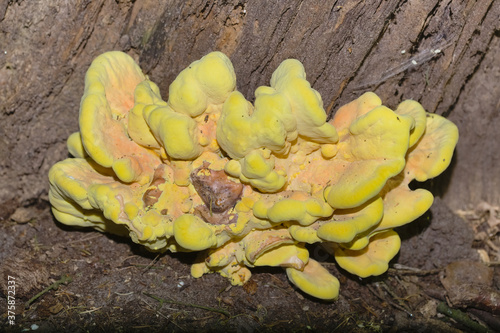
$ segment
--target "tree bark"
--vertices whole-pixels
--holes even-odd
[[[13,208],[46,201],[48,185],[47,172],[53,164],[67,156],[65,141],[69,134],[78,129],[78,112],[85,72],[93,58],[108,50],[123,50],[134,57],[149,77],[159,85],[164,99],[168,97],[168,87],[180,70],[210,51],[221,50],[230,57],[235,67],[238,88],[250,101],[257,86],[268,84],[271,74],[285,58],[296,58],[303,62],[311,85],[321,93],[326,110],[332,115],[338,107],[367,91],[375,91],[387,106],[394,108],[404,99],[416,99],[428,110],[448,117],[459,126],[461,137],[452,166],[445,176],[439,177],[438,190],[453,209],[483,201],[499,204],[500,200],[500,170],[497,130],[500,126],[500,2],[493,0],[464,1],[438,0],[408,1],[399,0],[377,1],[209,1],[205,0],[67,1],[60,0],[7,1],[0,2],[0,185],[0,219],[9,215]]]

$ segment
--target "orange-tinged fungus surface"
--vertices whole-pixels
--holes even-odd
[[[80,111],[80,130],[68,137],[68,149],[73,157],[55,164],[49,172],[50,189],[49,196],[55,217],[64,224],[94,228],[100,231],[124,235],[154,251],[199,251],[199,258],[190,271],[195,278],[210,272],[218,272],[235,284],[244,284],[251,276],[250,268],[256,266],[277,266],[285,268],[290,281],[304,292],[322,299],[336,299],[339,291],[339,282],[321,264],[310,258],[305,244],[319,243],[334,254],[340,266],[361,277],[382,274],[399,249],[399,238],[392,228],[408,223],[423,214],[432,204],[432,193],[422,189],[411,190],[408,186],[412,180],[423,181],[437,176],[449,165],[458,137],[456,126],[442,117],[428,113],[415,101],[403,101],[394,111],[383,105],[379,97],[369,92],[339,109],[329,122],[320,95],[307,80],[303,65],[295,59],[285,60],[273,74],[269,86],[261,86],[256,91],[253,105],[236,88],[236,77],[230,60],[221,52],[212,52],[184,69],[169,87],[167,101],[163,100],[158,86],[147,78],[129,55],[116,51],[103,54],[94,60],[87,73]]]

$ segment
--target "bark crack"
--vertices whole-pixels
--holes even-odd
[[[490,48],[491,43],[495,37],[495,33],[492,33],[486,47],[485,51],[480,51],[476,52],[473,56],[480,55],[479,59],[474,67],[471,72],[467,75],[460,88],[458,94],[456,94],[455,100],[451,103],[449,108],[441,115],[446,118],[450,116],[453,111],[458,103],[459,99],[469,82],[479,70],[479,69],[487,54]],[[441,102],[441,100],[437,103],[437,108]],[[451,82],[451,77],[450,79],[447,83]]]
[[[413,54],[417,51],[422,40],[426,38],[425,33],[429,25],[430,20],[434,17],[436,13],[440,6],[439,2],[438,1],[427,15],[421,28],[415,40],[416,41],[411,41],[412,45],[412,46],[409,51],[412,55]]]
[[[383,37],[387,30],[389,25],[393,21],[394,17],[394,13],[398,11],[401,6],[405,1],[401,2],[398,2],[393,10],[390,10],[390,12],[384,20],[384,24],[382,28],[378,34],[376,39],[372,43],[357,67],[354,71],[341,85],[339,90],[332,100],[329,104],[328,109],[330,110],[334,108],[336,100],[340,98],[348,84],[355,78],[371,54]],[[333,116],[333,113],[329,113],[328,120]]]
[[[275,48],[275,52],[273,52],[271,56],[261,68],[260,73],[262,74],[264,71],[270,64],[274,59],[274,58],[287,36],[288,32],[289,32],[291,27],[295,21],[300,11],[300,9],[303,3],[303,0],[301,0],[293,16],[289,21],[285,28],[285,30],[277,44]],[[277,29],[282,21],[282,16],[283,18],[284,14],[290,10],[289,6],[282,14],[272,34],[273,35],[275,35]]]

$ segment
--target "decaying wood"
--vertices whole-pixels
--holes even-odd
[[[227,175],[224,170],[211,170],[207,161],[204,165],[192,171],[190,175],[191,181],[198,194],[204,202],[207,209],[210,213],[221,213],[226,211],[235,205],[240,197],[243,189],[242,183],[231,180]]]
[[[494,0],[463,1],[439,0],[409,1],[398,0],[378,1],[212,1],[202,0],[70,1],[56,0],[24,1],[2,1],[0,5],[0,176],[0,205],[8,201],[26,205],[46,200],[48,171],[51,165],[67,156],[65,140],[78,126],[77,115],[84,82],[84,74],[92,59],[103,52],[116,49],[125,51],[135,57],[152,80],[159,84],[163,97],[167,98],[168,86],[181,69],[212,50],[221,50],[230,56],[236,70],[239,90],[251,101],[256,87],[268,83],[273,70],[286,58],[296,58],[304,63],[309,81],[322,95],[326,109],[330,112],[368,90],[374,90],[388,106],[395,107],[404,99],[417,99],[428,110],[448,117],[459,125],[461,137],[453,167],[440,181],[445,200],[455,209],[464,204],[485,201],[495,204],[500,201],[500,169],[497,131],[500,126],[500,19],[500,4]]]

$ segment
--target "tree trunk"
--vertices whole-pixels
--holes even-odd
[[[321,94],[327,111],[333,113],[340,106],[369,90],[376,92],[389,107],[394,107],[404,99],[416,99],[429,111],[444,115],[458,124],[461,136],[453,165],[440,188],[447,203],[454,208],[483,201],[500,203],[500,168],[496,131],[500,125],[500,51],[500,4],[492,0],[468,1],[336,1],[158,1],[148,0],[126,1],[46,1],[3,1],[0,7],[0,87],[0,184],[0,201],[5,209],[45,200],[47,192],[47,172],[51,165],[66,156],[65,140],[70,133],[77,130],[77,115],[84,82],[84,74],[93,58],[105,51],[119,49],[133,55],[166,97],[169,85],[182,68],[212,50],[221,50],[230,56],[236,70],[239,90],[250,100],[259,85],[268,84],[271,73],[285,58],[296,58],[304,63],[309,81]]]

